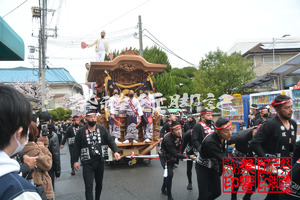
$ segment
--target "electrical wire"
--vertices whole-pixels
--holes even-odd
[[[62,75],[56,72],[55,69],[59,69],[57,68],[55,68],[48,60],[47,64],[49,64],[53,66],[53,68],[51,68],[48,66],[49,70],[49,74],[50,73],[54,74],[57,78],[62,80],[63,81],[68,81],[69,79],[63,72]],[[52,70],[50,69],[54,69]]]
[[[196,65],[184,59],[171,51],[158,43],[148,36],[146,35],[142,35],[148,38],[154,43],[159,46],[166,51],[172,55],[173,55],[187,63],[195,67]]]
[[[186,60],[179,56],[171,50],[165,45],[161,42],[152,34],[146,29],[143,30],[145,30],[158,42],[162,45],[160,45],[158,44],[152,40],[149,36],[145,35],[147,37],[155,43],[166,50],[171,54],[177,57],[182,60],[191,65],[196,66],[196,65]]]
[[[24,4],[29,0],[25,0],[25,1],[15,8],[1,18],[4,18],[8,15],[10,14]]]
[[[89,34],[87,35],[89,35],[97,31],[99,31],[99,29],[102,29],[110,24],[111,24],[121,18],[130,13],[138,8],[142,6],[152,0],[148,0],[146,1],[134,8],[125,13],[109,22],[101,27],[100,27],[96,29],[92,32]],[[86,38],[81,38],[84,39]]]

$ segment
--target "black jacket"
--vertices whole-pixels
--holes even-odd
[[[191,122],[187,120],[185,124],[184,125],[184,132],[186,133],[188,130],[193,129],[194,125],[195,127],[196,121],[193,117],[193,120]]]
[[[228,145],[235,144],[235,148],[240,152],[247,155],[252,156],[251,150],[249,146],[249,144],[253,136],[252,135],[253,129],[249,129],[241,131],[236,134],[232,136],[230,141],[228,141]]]
[[[203,127],[200,123],[201,122],[197,123],[194,127],[192,131],[192,135],[191,138],[193,147],[199,151],[199,148],[203,140],[208,133]],[[212,124],[208,125],[212,130],[214,130],[214,126],[215,125]]]
[[[56,177],[60,177],[61,171],[60,153],[60,147],[59,140],[57,135],[53,130],[48,136],[49,144],[48,148],[52,155],[52,168],[50,170],[54,171]]]
[[[20,167],[20,171],[18,173],[20,176],[21,174],[23,178],[27,178],[31,171],[31,170],[28,165],[29,164],[24,163],[23,156],[27,154],[24,154],[26,153],[21,152],[17,153],[11,156],[10,158],[15,160],[19,163]]]
[[[193,148],[191,138],[191,133],[192,129],[189,130],[185,133],[183,135],[183,141],[182,148],[181,152],[183,153],[186,149],[186,153],[189,155],[192,155],[193,153]]]
[[[76,134],[74,148],[74,161],[77,162],[80,156],[83,165],[85,165],[95,162],[93,161],[101,160],[101,162],[104,162],[102,151],[100,156],[95,156],[92,154],[91,145],[89,145],[87,139],[86,134],[89,133],[88,130],[88,126],[86,125],[79,129],[78,133]],[[104,126],[97,124],[96,126],[96,130],[98,129],[100,133],[101,139],[101,143],[97,144],[100,146],[109,146],[113,152],[119,152],[119,150],[117,146],[109,132],[108,132]]]
[[[260,114],[261,113],[257,112],[254,117],[253,119],[248,118],[247,128],[249,128],[255,126],[254,124],[256,120],[260,118]]]
[[[199,152],[202,159],[202,160],[209,159],[214,160],[214,162],[218,164],[213,167],[217,172],[218,172],[221,177],[223,170],[222,164],[223,162],[223,157],[227,157],[227,150],[228,144],[227,146],[227,141],[224,141],[224,144],[222,144],[220,139],[217,133],[215,132],[212,133],[207,135],[204,139],[200,147],[200,152]],[[238,166],[238,162],[229,158],[227,159],[230,163],[231,162],[235,163],[235,166]]]
[[[250,148],[260,157],[266,157],[266,154],[276,155],[278,157],[289,157],[291,152],[293,152],[293,147],[295,143],[297,130],[297,125],[295,121],[291,119],[289,121],[290,125],[290,129],[288,131],[286,130],[278,116],[276,116],[270,120],[266,120],[259,129],[252,139],[250,143]],[[291,143],[288,142],[291,138]]]
[[[187,157],[181,153],[182,145],[182,138],[176,138],[170,131],[168,134],[167,133],[163,139],[161,146],[161,154],[164,158],[166,162],[173,160],[177,161],[178,163],[178,159],[183,159]]]
[[[165,134],[170,132],[171,131],[170,127],[171,121],[169,121],[165,123],[160,131],[160,138],[162,138],[166,135]]]
[[[66,133],[61,143],[63,145],[65,144],[67,139],[69,139],[74,138],[75,140],[75,136],[79,130],[81,128],[80,124],[78,127],[75,127],[73,124],[71,125],[67,128]],[[69,145],[73,145],[74,143],[72,144],[68,143]],[[75,133],[76,131],[76,134]]]

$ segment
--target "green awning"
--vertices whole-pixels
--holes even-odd
[[[24,42],[20,36],[6,23],[2,17],[0,17],[0,61],[13,61],[24,60]]]
[[[177,113],[175,112],[180,111],[181,113],[182,109],[168,109],[168,112],[171,113]]]

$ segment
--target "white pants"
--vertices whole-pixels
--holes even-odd
[[[99,51],[97,52],[96,53],[96,62],[104,62],[105,54],[107,52],[103,51]]]
[[[96,82],[92,82],[90,83],[91,87],[92,93],[95,94],[95,90]]]

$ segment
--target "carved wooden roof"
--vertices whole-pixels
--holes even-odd
[[[117,83],[125,85],[130,85],[136,83],[140,83],[144,81],[148,76],[150,74],[154,75],[159,72],[163,71],[166,67],[166,65],[160,64],[156,64],[148,63],[144,58],[139,55],[133,50],[131,49],[124,51],[113,60],[110,62],[91,62],[91,66],[88,78],[88,82],[96,82],[102,85],[105,79],[106,75],[104,71],[106,70],[114,81]]]

